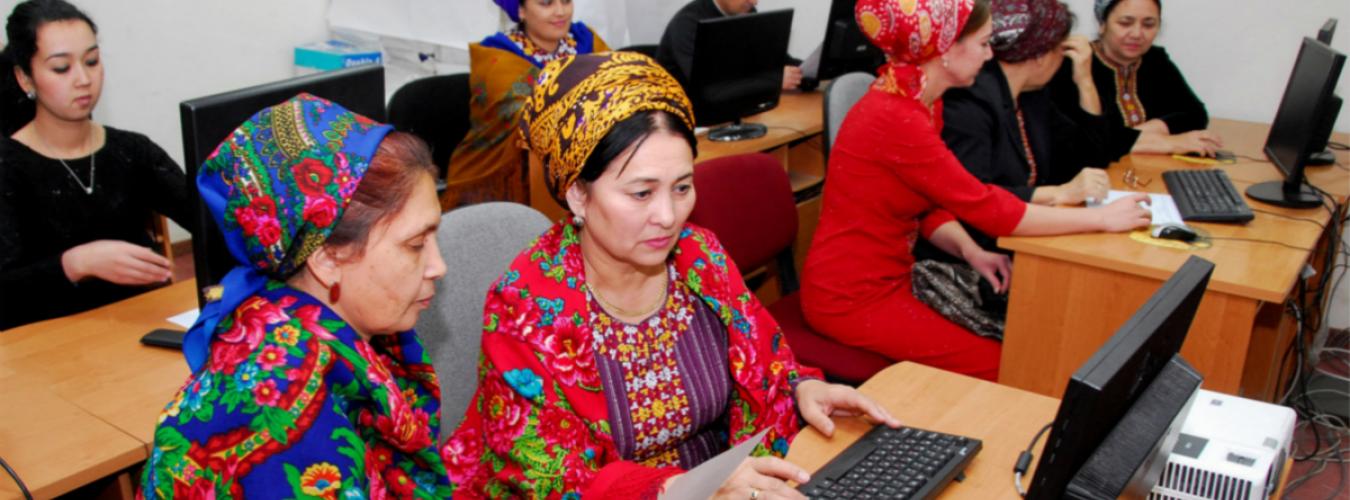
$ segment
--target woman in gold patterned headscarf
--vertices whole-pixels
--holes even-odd
[[[456,492],[493,497],[654,497],[671,479],[733,445],[766,432],[755,452],[721,488],[719,498],[802,497],[783,480],[806,481],[805,472],[780,459],[798,430],[797,414],[827,435],[831,432],[830,410],[864,413],[895,426],[895,420],[852,388],[821,382],[818,371],[798,365],[773,319],[749,291],[713,233],[685,222],[696,200],[692,180],[695,143],[691,107],[677,82],[649,57],[623,52],[579,57],[546,66],[525,109],[523,133],[530,149],[544,161],[549,191],[575,215],[556,224],[520,255],[489,291],[485,311],[480,376],[474,403],[442,451]]]

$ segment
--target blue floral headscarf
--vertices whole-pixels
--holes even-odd
[[[238,264],[220,283],[220,297],[208,303],[184,339],[184,354],[193,373],[206,361],[210,343],[220,319],[234,312],[242,301],[262,290],[268,279],[284,280],[303,266],[307,258],[322,245],[339,222],[381,141],[393,128],[354,113],[337,104],[309,94],[301,94],[287,101],[260,111],[234,130],[203,164],[196,179],[200,196],[223,234],[230,251]]]

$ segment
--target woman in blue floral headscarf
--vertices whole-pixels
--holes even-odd
[[[259,112],[233,132],[202,166],[197,181],[200,194],[223,233],[238,266],[222,281],[218,300],[207,305],[186,338],[184,351],[193,374],[161,415],[140,493],[146,497],[268,497],[323,498],[446,497],[449,493],[445,467],[437,451],[439,391],[434,371],[412,327],[434,292],[434,283],[445,271],[434,235],[440,216],[429,153],[421,141],[314,96],[304,94]]]

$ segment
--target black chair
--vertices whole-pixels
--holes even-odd
[[[405,84],[396,91],[388,103],[388,119],[397,130],[414,134],[426,141],[431,149],[433,160],[438,168],[441,180],[445,178],[451,154],[470,128],[469,107],[470,96],[469,76],[466,72],[422,78]]]
[[[618,51],[622,51],[635,52],[643,54],[654,59],[658,49],[658,44],[640,44],[638,45],[632,45],[618,49]]]

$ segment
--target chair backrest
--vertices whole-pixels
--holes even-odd
[[[621,51],[636,52],[655,59],[658,49],[658,44],[638,44],[636,45],[631,45],[617,50]]]
[[[827,159],[837,136],[839,128],[851,107],[864,95],[875,80],[875,75],[865,72],[852,72],[841,76],[835,79],[827,86],[823,103],[825,154]]]
[[[486,291],[505,270],[515,256],[550,225],[548,219],[531,207],[507,202],[493,202],[464,207],[443,214],[437,236],[438,244],[447,266],[446,274],[437,285],[437,293],[430,308],[422,313],[416,327],[431,356],[440,381],[442,408],[442,438],[448,436],[461,420],[476,387],[476,368],[479,355]]]
[[[440,177],[444,179],[451,154],[470,128],[469,110],[470,94],[468,73],[458,73],[421,78],[405,84],[394,93],[388,104],[388,119],[397,130],[412,133],[427,142],[431,149],[433,160],[440,171]]]
[[[688,221],[713,230],[736,265],[745,273],[777,262],[780,284],[785,294],[797,289],[797,281],[791,251],[798,229],[798,216],[792,190],[786,170],[775,157],[761,152],[715,159],[696,164],[694,176],[697,201]]]

